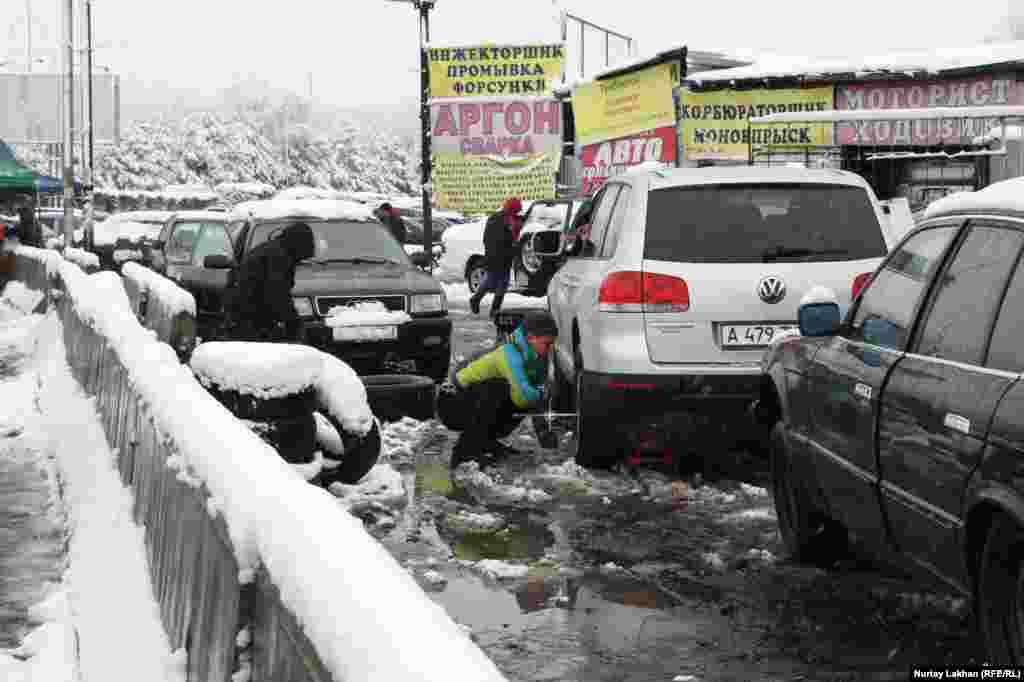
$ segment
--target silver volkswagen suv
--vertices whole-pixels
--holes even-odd
[[[548,304],[560,330],[553,369],[562,409],[575,409],[579,420],[572,453],[579,464],[592,467],[609,466],[625,456],[700,452],[709,425],[741,440],[757,441],[760,434],[746,407],[758,398],[761,376],[760,361],[771,340],[796,327],[798,302],[816,284],[838,292],[841,306],[848,306],[873,273],[894,240],[876,195],[860,176],[844,171],[785,167],[722,167],[718,168],[633,170],[610,180],[595,197],[591,224],[579,230],[565,261],[548,286]]]

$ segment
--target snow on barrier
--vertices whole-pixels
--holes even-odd
[[[193,296],[170,280],[150,269],[133,262],[126,262],[122,269],[123,283],[133,311],[143,326],[157,333],[157,338],[171,346],[178,354],[186,357],[194,345],[196,330],[196,304]]]
[[[134,518],[143,527],[153,586],[172,649],[186,648],[188,680],[267,680],[437,682],[459,680],[486,682],[504,680],[497,668],[415,581],[330,493],[305,482],[279,455],[218,403],[179,361],[174,351],[139,324],[129,296],[114,272],[86,275],[75,265],[35,249],[18,251],[16,272],[28,286],[51,288],[73,376],[94,399],[123,480],[134,492]]]

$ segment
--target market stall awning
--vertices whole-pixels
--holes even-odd
[[[36,192],[36,174],[30,169],[18,163],[9,147],[4,142],[0,141],[0,190],[31,192]]]

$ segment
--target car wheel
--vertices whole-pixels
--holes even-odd
[[[608,469],[613,467],[619,459],[618,441],[613,431],[604,427],[598,419],[584,416],[585,404],[583,397],[583,373],[584,367],[581,353],[577,347],[575,354],[575,370],[576,374],[575,387],[576,428],[571,443],[570,450],[576,464],[586,468],[599,469]]]
[[[370,407],[376,417],[382,421],[395,421],[408,417],[419,420],[428,420],[434,418],[435,384],[431,378],[419,375],[371,375],[361,377],[367,392],[367,396]]]
[[[475,258],[467,265],[466,278],[467,285],[471,293],[475,293],[479,287],[486,273],[483,259]]]
[[[272,446],[284,460],[292,464],[305,464],[313,461],[316,447],[316,425],[314,416],[310,413],[286,419],[280,419],[263,422],[254,422],[253,430],[266,442]]]
[[[846,553],[846,533],[842,526],[826,517],[812,506],[791,465],[791,457],[786,440],[783,423],[779,421],[772,429],[770,441],[770,456],[774,502],[781,537],[788,553],[794,561],[822,566],[828,566]]]
[[[1024,665],[1024,533],[1016,522],[1004,514],[998,512],[990,526],[979,564],[977,597],[978,601],[977,610],[988,663],[996,665]]]
[[[333,469],[325,469],[320,473],[319,482],[321,486],[327,487],[336,482],[351,485],[358,483],[377,463],[382,449],[382,439],[378,425],[375,421],[370,431],[362,437],[353,436],[346,434],[340,429],[340,425],[332,418],[325,415],[342,436],[345,446],[345,450],[339,465]]]

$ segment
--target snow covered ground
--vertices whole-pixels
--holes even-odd
[[[0,656],[0,677],[8,682],[103,682],[147,680],[173,682],[184,681],[183,656],[171,652],[160,621],[149,578],[142,531],[132,520],[132,497],[120,480],[92,401],[84,396],[69,373],[56,317],[24,314],[23,306],[35,296],[16,283],[8,285],[0,302],[3,312],[2,345],[14,346],[31,357],[17,380],[0,384],[0,407],[5,425],[17,424],[41,457],[51,459],[59,472],[70,533],[68,566],[63,580],[33,614],[44,622],[27,637],[19,649]]]

